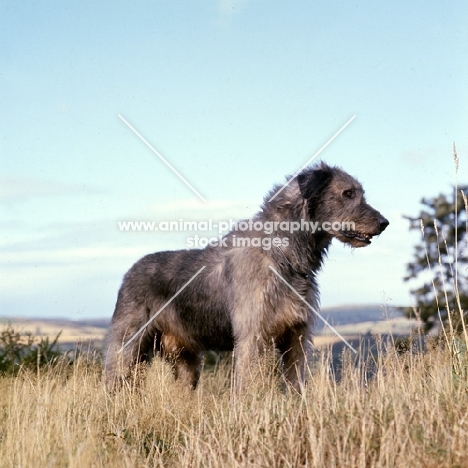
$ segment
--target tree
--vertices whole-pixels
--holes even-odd
[[[408,275],[404,278],[406,282],[415,279],[423,284],[410,291],[414,301],[413,306],[404,309],[405,314],[413,319],[416,315],[423,321],[426,332],[441,320],[457,333],[463,329],[462,316],[468,328],[468,245],[467,202],[468,184],[454,189],[451,195],[441,194],[434,198],[424,198],[420,201],[424,207],[417,218],[405,216],[410,222],[410,230],[421,230],[423,238],[421,243],[415,246],[413,259],[407,266]],[[458,164],[455,151],[455,163]]]

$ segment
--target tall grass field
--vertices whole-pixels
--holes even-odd
[[[338,371],[327,351],[318,352],[310,368],[310,381],[302,395],[284,389],[272,362],[262,365],[251,387],[242,396],[231,393],[231,360],[227,358],[204,372],[198,389],[193,392],[183,389],[174,381],[167,365],[157,359],[137,377],[133,386],[125,387],[115,394],[108,393],[103,385],[99,360],[83,355],[70,364],[60,364],[35,370],[21,370],[15,375],[6,375],[0,378],[0,467],[328,467],[468,467],[468,391],[466,341],[455,339],[452,347],[437,341],[424,352],[409,351],[402,353],[385,350],[383,344],[378,344],[376,353],[363,360],[349,351],[344,353]]]

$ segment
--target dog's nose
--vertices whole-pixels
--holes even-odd
[[[383,231],[384,231],[389,224],[389,221],[387,219],[383,218],[381,220],[380,218],[379,225],[381,233]]]

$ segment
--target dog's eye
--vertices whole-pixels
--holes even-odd
[[[350,190],[346,190],[343,192],[343,196],[347,198],[351,199],[355,197],[355,191],[351,189]]]

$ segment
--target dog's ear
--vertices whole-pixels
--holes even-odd
[[[302,172],[297,177],[298,183],[302,196],[306,199],[310,201],[317,199],[331,181],[332,177],[332,172],[327,166],[326,168],[314,169]]]

